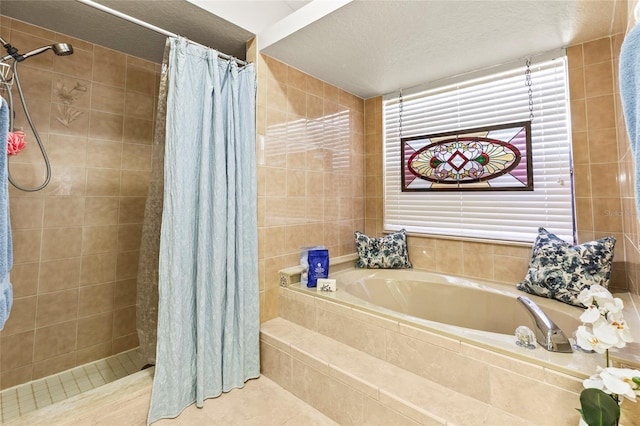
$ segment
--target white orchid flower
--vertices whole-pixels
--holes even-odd
[[[610,322],[617,322],[624,321],[623,311],[619,311],[617,312],[608,312],[605,317]]]
[[[614,298],[608,290],[598,285],[593,285],[588,289],[582,290],[578,296],[578,300],[588,308],[579,316],[584,325],[579,326],[575,334],[577,344],[584,349],[593,350],[599,353],[607,353],[606,360],[609,365],[609,356],[608,349],[612,347],[622,348],[629,342],[634,340],[623,317],[623,301],[618,298]],[[618,368],[608,367],[604,369],[598,366],[596,374],[583,381],[584,387],[598,389],[607,394],[621,395],[635,402],[636,395],[640,395],[640,371],[624,368]],[[580,426],[586,423],[581,417]],[[622,402],[616,395],[615,401]]]
[[[634,341],[623,317],[623,303],[621,299],[613,297],[609,291],[600,285],[593,285],[588,289],[582,290],[578,298],[588,308],[579,316],[583,324],[576,333],[576,337],[580,346],[601,353],[612,347],[622,348],[629,342]],[[587,328],[590,324],[591,329]]]
[[[619,340],[625,343],[621,345],[616,347],[623,347],[627,343],[633,342],[634,340],[628,327],[626,321],[622,320],[610,322],[610,325],[614,330],[618,336]]]
[[[578,345],[582,348],[586,350],[593,350],[599,353],[603,353],[612,346],[604,342],[599,339],[591,332],[591,330],[584,326],[579,326],[576,332],[576,340]]]
[[[589,378],[584,380],[583,383],[584,388],[593,388],[603,390],[604,386],[604,385],[603,381],[599,374],[603,371],[603,367],[598,366],[595,374],[590,377]]]
[[[599,389],[608,394],[613,394],[622,395],[635,402],[637,395],[640,395],[640,371],[626,368],[616,368],[612,367],[606,368],[597,367],[597,373],[593,375],[589,378],[583,381],[584,388],[594,388]]]
[[[605,311],[607,315],[616,314],[621,314],[623,310],[624,306],[623,301],[619,298],[613,298],[613,299],[600,302],[598,300],[598,304],[601,310]]]
[[[613,299],[612,294],[605,288],[599,285],[595,284],[586,289],[583,289],[579,294],[577,298],[583,305],[588,306],[594,305],[594,298],[599,302],[605,302]]]
[[[593,323],[595,322],[602,317],[602,316],[598,308],[592,305],[588,305],[590,306],[581,314],[580,319],[583,323]]]
[[[578,294],[577,298],[583,305],[588,306],[592,305],[593,298],[589,290],[595,286],[591,286],[590,288],[585,288]]]
[[[621,338],[618,327],[612,324],[607,322],[605,319],[601,321],[597,321],[593,324],[592,329],[593,334],[603,345],[607,345],[609,347],[616,347],[620,348],[625,346],[626,342]]]
[[[605,368],[600,374],[600,376],[604,385],[604,391],[607,393],[612,393],[621,395],[635,402],[636,400],[636,395],[640,395],[640,385],[632,379],[636,378],[640,378],[640,371],[626,368],[611,368]]]

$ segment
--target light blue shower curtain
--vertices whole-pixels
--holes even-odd
[[[169,38],[170,48],[166,127],[164,195],[159,262],[159,300],[156,367],[148,422],[178,416],[183,409],[194,402],[201,408],[204,400],[244,385],[245,380],[259,376],[259,295],[258,284],[255,152],[255,69],[253,63],[239,69],[235,63],[219,59],[216,51],[196,45],[183,38]]]

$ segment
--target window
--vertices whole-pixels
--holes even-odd
[[[453,191],[514,190],[533,190],[531,154],[530,121],[515,123],[405,138],[401,138],[402,178],[402,191]]]
[[[384,227],[387,232],[405,228],[408,232],[496,240],[529,242],[535,239],[538,227],[544,227],[567,241],[575,241],[571,170],[570,135],[566,58],[565,51],[555,51],[532,59],[531,71],[533,111],[530,111],[530,100],[525,80],[526,66],[522,63],[506,65],[487,73],[470,75],[410,90],[388,95],[383,99],[384,121]],[[534,117],[530,128],[533,188],[528,187],[524,190],[468,191],[451,190],[443,191],[402,191],[407,175],[403,156],[404,148],[401,141],[419,140],[426,135],[450,135],[463,134],[465,129],[494,128],[529,121],[530,112]]]

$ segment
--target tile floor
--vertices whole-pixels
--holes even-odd
[[[184,410],[178,418],[158,421],[154,426],[218,426],[241,425],[270,426],[280,425],[293,426],[320,425],[339,425],[337,423],[266,377],[262,376],[257,379],[248,381],[243,389],[235,389],[214,399],[206,400],[203,408],[199,409],[193,405]]]
[[[321,425],[333,426],[338,424],[262,375],[260,378],[248,381],[243,389],[235,389],[218,397],[206,400],[202,409],[198,409],[193,405],[189,406],[176,419],[167,419],[156,422],[153,426],[187,426],[246,425],[267,426],[284,425],[288,426]],[[8,422],[7,426],[141,426],[145,426],[150,401],[153,369],[147,369],[87,392],[16,418]]]
[[[140,371],[143,365],[142,360],[136,350],[131,350],[88,364],[71,369],[57,374],[3,390],[0,394],[0,425],[10,420],[93,389],[129,375]]]

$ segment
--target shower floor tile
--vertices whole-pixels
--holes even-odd
[[[50,376],[3,390],[0,394],[0,425],[20,416],[45,407],[98,387],[139,371],[144,364],[137,350],[135,349],[81,366]]]

